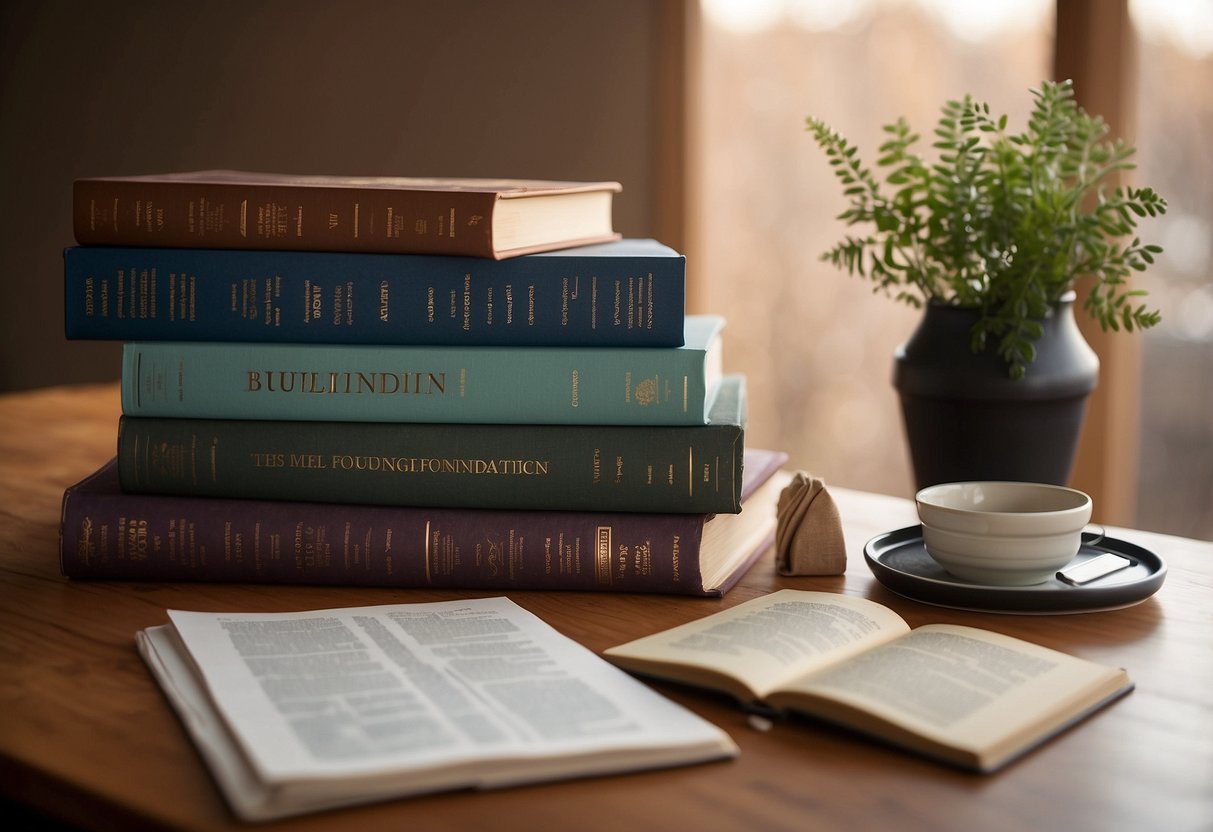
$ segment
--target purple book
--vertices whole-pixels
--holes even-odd
[[[420,508],[128,494],[121,490],[114,460],[64,492],[60,537],[60,571],[69,578],[145,581],[198,581],[513,590],[587,590],[720,596],[735,584],[773,540],[776,502],[786,479],[775,474],[788,457],[777,451],[745,450],[741,513],[718,515]]]

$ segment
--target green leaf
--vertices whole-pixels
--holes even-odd
[[[1142,328],[1161,319],[1157,311],[1129,302],[1145,293],[1125,290],[1125,277],[1153,265],[1163,248],[1135,240],[1121,248],[1120,239],[1131,236],[1138,222],[1166,213],[1166,201],[1150,188],[1110,187],[1112,174],[1132,168],[1133,148],[1121,139],[1108,139],[1108,124],[1078,107],[1071,83],[1044,81],[1030,92],[1033,104],[1024,131],[1008,134],[1008,118],[968,95],[945,102],[931,133],[934,159],[923,159],[908,150],[919,138],[904,117],[881,127],[886,137],[876,153],[878,176],[862,164],[858,150],[822,121],[809,117],[805,122],[852,204],[838,216],[844,224],[871,228],[870,236],[840,243],[827,260],[872,282],[873,289],[914,307],[930,297],[981,311],[972,335],[974,346],[994,338],[1013,378],[1035,359],[1035,343],[1043,334],[1041,321],[1051,303],[1082,275],[1090,275],[1093,285],[1081,308],[1105,329]]]

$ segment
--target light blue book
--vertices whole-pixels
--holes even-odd
[[[377,346],[184,342],[129,342],[124,348],[122,383],[123,413],[133,416],[187,418],[357,422],[606,425],[704,425],[722,376],[721,337],[725,319],[718,316],[686,316],[684,346],[666,348]]]

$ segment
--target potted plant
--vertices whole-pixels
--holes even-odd
[[[1075,325],[1072,308],[1078,279],[1090,276],[1082,307],[1105,329],[1145,329],[1161,317],[1139,300],[1146,292],[1127,286],[1130,273],[1145,270],[1162,249],[1132,236],[1139,219],[1165,213],[1166,201],[1150,188],[1110,187],[1110,174],[1132,168],[1133,146],[1107,139],[1108,125],[1077,106],[1071,82],[1046,82],[1032,92],[1035,102],[1025,131],[1009,133],[1006,116],[992,117],[989,105],[969,97],[945,103],[934,132],[938,159],[934,164],[911,152],[919,139],[904,118],[884,127],[887,139],[878,151],[882,179],[860,160],[855,147],[821,120],[810,117],[806,125],[842,184],[849,207],[838,216],[849,226],[867,226],[864,236],[847,235],[821,258],[874,283],[874,289],[925,311],[920,326],[895,357],[894,383],[900,396],[918,486],[967,479],[1013,479],[1063,483],[1068,480],[1086,401],[1098,377],[1098,362]]]

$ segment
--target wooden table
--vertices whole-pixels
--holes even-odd
[[[954,770],[808,720],[782,722],[766,733],[751,728],[734,704],[697,691],[662,685],[661,690],[728,730],[742,748],[733,762],[484,793],[454,793],[309,816],[264,829],[579,829],[711,829],[1086,830],[1213,830],[1213,544],[1125,530],[1112,532],[1162,554],[1171,569],[1162,590],[1144,603],[1117,611],[1061,616],[1006,616],[935,608],[897,597],[875,582],[862,561],[862,544],[875,534],[915,522],[911,502],[835,489],[848,536],[850,567],[843,577],[782,579],[765,558],[724,601],[655,596],[518,592],[512,598],[595,651],[781,587],[817,589],[866,596],[896,609],[912,624],[955,622],[998,630],[1101,662],[1126,666],[1138,684],[1134,693],[999,773],[988,777]],[[51,389],[0,396],[3,526],[0,530],[0,787],[3,797],[88,829],[222,829],[242,826],[232,818],[190,741],[135,652],[134,631],[164,621],[166,608],[277,611],[453,598],[474,593],[245,585],[70,583],[59,576],[56,532],[62,491],[113,455],[119,404],[114,385]]]

